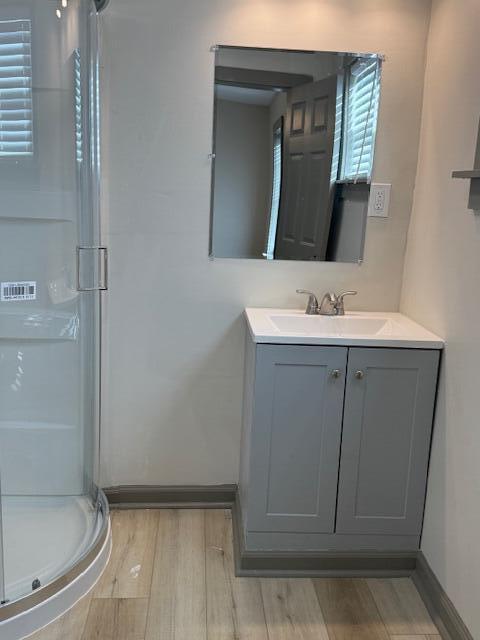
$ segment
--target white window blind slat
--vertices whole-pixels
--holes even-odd
[[[32,84],[31,43],[31,21],[26,19],[0,21],[0,158],[11,157],[24,157],[33,155],[33,107]]]
[[[0,88],[5,89],[13,89],[19,87],[29,88],[29,79],[24,77],[15,77],[15,76],[3,78],[0,75]]]
[[[24,80],[30,80],[30,76],[26,76],[22,74],[24,67],[13,66],[9,67],[2,67],[0,64],[0,79],[5,80],[16,79],[16,78]]]

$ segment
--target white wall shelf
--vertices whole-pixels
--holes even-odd
[[[30,222],[48,222],[52,223],[59,222],[72,222],[74,221],[70,218],[38,216],[17,215],[4,215],[0,214],[0,221],[5,220],[3,221]]]
[[[40,191],[23,192],[13,191],[3,191],[0,206],[0,220],[7,220],[48,221],[52,222],[73,221],[76,219],[78,204],[73,193],[68,191],[54,191],[50,192]]]
[[[480,124],[479,127],[474,165],[473,170],[458,170],[452,172],[452,178],[461,179],[466,179],[470,180],[470,190],[469,195],[468,208],[474,211],[475,213],[480,214]]]
[[[480,170],[468,170],[464,171],[453,171],[452,173],[452,177],[454,178],[465,179],[480,179]]]
[[[43,310],[33,309],[30,311],[2,311],[0,314],[0,340],[44,340],[67,341],[74,341],[78,339],[79,327],[79,320],[77,314],[54,312]]]

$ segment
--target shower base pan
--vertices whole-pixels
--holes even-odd
[[[5,640],[18,640],[45,626],[65,612],[90,590],[100,576],[108,561],[111,547],[111,536],[107,502],[102,491],[98,493],[101,507],[98,517],[93,517],[91,501],[87,497],[77,496],[42,497],[6,497],[2,499],[3,525],[5,548],[9,550],[4,562],[6,594],[10,601],[0,607],[0,639]],[[40,587],[32,591],[32,582],[40,580]]]

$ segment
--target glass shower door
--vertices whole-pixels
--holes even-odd
[[[87,551],[98,530],[97,490],[95,482],[98,451],[99,375],[99,292],[104,280],[103,251],[99,247],[96,40],[96,13],[92,0],[26,0],[19,2],[0,0],[0,462],[3,547],[4,600],[14,601],[46,585],[65,572]]]

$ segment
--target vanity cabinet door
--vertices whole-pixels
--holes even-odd
[[[334,529],[342,416],[347,355],[347,348],[287,345],[257,345],[250,471],[249,506],[247,516],[248,530],[256,531],[332,533]]]
[[[336,532],[341,533],[392,534],[417,535],[421,533],[439,358],[439,351],[396,349],[373,349],[353,348],[349,351],[341,458]]]

